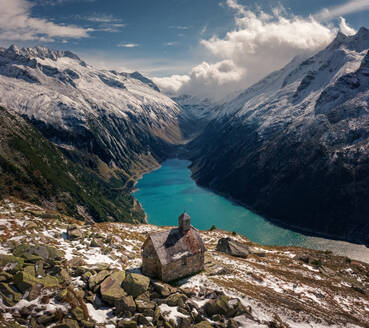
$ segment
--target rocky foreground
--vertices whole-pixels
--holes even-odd
[[[244,237],[217,230],[200,232],[207,248],[205,271],[171,285],[152,280],[141,274],[141,246],[148,232],[165,228],[149,225],[134,225],[119,223],[103,223],[88,225],[63,215],[14,199],[0,200],[0,327],[50,327],[67,328],[90,327],[199,327],[369,327],[369,265],[325,252],[291,247],[265,247],[251,242]],[[230,249],[232,254],[242,256],[238,257],[221,252],[223,244],[217,245],[220,238],[230,238],[239,244]],[[243,252],[245,245],[250,254]]]

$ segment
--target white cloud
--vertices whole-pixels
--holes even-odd
[[[227,33],[224,37],[214,36],[201,42],[207,53],[214,58],[212,63],[205,62],[193,68],[188,77],[179,79],[177,74],[171,78],[175,87],[171,87],[168,78],[154,80],[163,91],[171,92],[175,91],[181,94],[188,93],[213,99],[218,99],[233,91],[244,89],[256,82],[269,73],[284,66],[295,56],[319,50],[331,42],[337,31],[322,24],[312,17],[303,18],[298,16],[288,15],[283,8],[276,8],[269,15],[263,11],[253,12],[247,9],[234,0],[228,0],[226,4],[236,12],[235,21],[236,25],[234,30]],[[177,87],[181,81],[182,85]]]
[[[186,75],[173,75],[169,77],[155,78],[153,78],[153,80],[159,87],[162,91],[170,95],[176,95],[183,86],[184,85],[185,85],[190,81],[190,77]]]
[[[348,36],[356,34],[357,31],[353,28],[348,25],[345,19],[346,18],[340,17],[340,22],[339,27],[341,32],[346,35]]]
[[[131,48],[133,48],[138,47],[139,45],[135,43],[120,43],[116,46],[118,47]]]
[[[316,19],[320,20],[324,20],[328,21],[334,18],[347,15],[350,14],[367,10],[369,10],[369,1],[367,0],[351,0],[345,3],[346,4],[336,6],[329,8],[325,8],[315,15]]]
[[[89,36],[89,32],[94,31],[92,30],[70,25],[59,25],[45,19],[31,17],[31,11],[32,5],[29,1],[23,0],[0,0],[0,40],[21,41],[35,40],[51,42],[56,38],[84,38]]]

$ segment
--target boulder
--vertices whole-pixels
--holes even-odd
[[[48,275],[46,277],[42,279],[42,282],[45,288],[51,288],[58,287],[59,285],[59,280],[55,277]]]
[[[134,273],[128,273],[122,285],[124,289],[127,293],[135,298],[147,291],[150,283],[150,279],[147,277],[143,275]]]
[[[10,255],[6,255],[0,254],[0,267],[5,271],[9,271],[14,273],[22,269],[24,264],[24,259],[22,259],[22,258]]]
[[[104,247],[104,243],[103,240],[99,239],[94,239],[96,238],[92,239],[91,244],[90,242],[90,247],[98,247],[102,248]]]
[[[22,294],[16,291],[16,289],[12,286],[6,283],[0,283],[0,295],[3,300],[4,304],[8,306],[13,306],[22,298]]]
[[[28,265],[30,266],[25,266],[23,270],[25,272],[33,276],[36,276],[36,272],[35,267],[34,265]]]
[[[36,299],[41,295],[41,290],[42,292],[43,285],[38,283],[38,284],[33,285],[31,288],[27,299],[30,301],[32,301]]]
[[[188,299],[187,296],[181,293],[177,293],[170,295],[165,301],[167,305],[172,306],[183,306],[186,300]]]
[[[212,326],[210,322],[207,321],[203,321],[199,323],[195,325],[194,324],[194,328],[212,328]]]
[[[0,274],[0,282],[7,282],[13,279],[13,275],[5,271],[1,271]]]
[[[20,291],[24,292],[29,289],[38,284],[39,284],[43,285],[42,281],[39,279],[31,275],[24,272],[19,272],[15,275],[14,280],[17,287]]]
[[[60,274],[59,272],[60,277],[64,282],[69,283],[71,280],[71,278],[68,271],[66,269],[62,268],[61,267]]]
[[[45,260],[58,261],[63,259],[63,253],[57,249],[51,246],[42,245],[32,246],[34,245],[21,244],[16,247],[13,252],[13,255],[19,257],[23,258],[28,261],[32,262],[36,262],[41,259]]]
[[[167,297],[172,293],[176,292],[176,288],[162,282],[153,282],[152,285],[153,289],[159,294],[163,297]]]
[[[101,283],[109,274],[110,273],[106,270],[103,270],[94,275],[89,277],[89,287],[91,290],[97,285]]]
[[[154,315],[156,304],[153,302],[149,300],[136,299],[136,304],[137,312],[141,313],[148,317],[153,317]]]
[[[124,280],[125,276],[125,272],[123,271],[116,271],[109,276],[101,283],[100,287],[100,291],[102,298],[102,300],[110,304],[114,305],[115,302],[119,300],[126,295],[124,291],[121,287],[121,285]]]
[[[81,307],[77,307],[75,308],[74,308],[71,312],[73,316],[73,318],[79,321],[81,321],[85,319],[84,313],[82,308]]]
[[[45,276],[45,271],[44,267],[45,265],[44,261],[41,260],[37,262],[36,263],[35,267],[36,271],[36,276],[41,276],[41,277]]]
[[[150,322],[144,315],[139,313],[135,315],[135,319],[139,326],[140,325],[147,326],[147,327],[151,326],[150,323]],[[189,325],[188,327],[190,327]]]
[[[59,323],[52,327],[57,328],[80,328],[80,327],[77,321],[72,319],[64,319],[62,323]]]
[[[83,238],[83,235],[79,228],[75,225],[70,225],[72,226],[68,226],[67,231],[68,239],[71,240],[77,240]]]
[[[38,317],[36,322],[42,325],[47,326],[56,321],[57,321],[56,314],[57,313],[54,313],[50,314],[44,314]]]
[[[77,256],[73,257],[70,261],[69,259],[68,264],[70,267],[80,267],[86,264],[85,263],[85,262],[82,257]]]
[[[137,328],[137,324],[136,321],[130,320],[122,320],[118,322],[117,327],[120,328]]]
[[[123,296],[122,298],[115,302],[116,311],[116,315],[120,316],[128,312],[132,314],[136,312],[136,304],[132,296]]]
[[[157,324],[160,318],[161,318],[161,314],[159,306],[156,306],[155,311],[154,309],[153,323],[156,324]]]
[[[39,226],[34,222],[28,222],[25,226],[27,230],[35,229]]]
[[[219,239],[216,249],[217,251],[225,253],[234,256],[243,258],[247,258],[250,253],[249,247],[232,239],[228,237],[227,238],[223,238]]]
[[[231,299],[225,295],[221,295],[214,299],[209,300],[204,306],[204,310],[207,315],[211,317],[211,316],[219,314],[228,317],[232,317],[240,315],[245,313],[246,312],[240,301],[237,299]]]

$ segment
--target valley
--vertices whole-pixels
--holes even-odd
[[[65,159],[89,175],[86,179],[93,183],[100,199],[106,198],[105,206],[89,205],[73,196],[67,201],[65,195],[70,191],[63,187],[63,202],[53,198],[51,194],[36,197],[37,203],[86,220],[143,222],[145,215],[131,193],[138,178],[144,173],[158,167],[166,158],[177,157],[190,160],[193,179],[199,184],[235,200],[279,225],[310,234],[367,245],[369,235],[367,187],[367,125],[368,121],[367,90],[369,30],[362,28],[353,36],[338,35],[329,46],[309,58],[299,56],[279,71],[274,72],[246,90],[216,103],[210,100],[184,96],[171,99],[160,92],[155,83],[138,73],[125,73],[97,69],[84,62],[75,54],[40,47],[19,49],[15,46],[0,51],[0,102],[3,107],[26,120],[57,148]],[[18,196],[14,188],[5,188],[9,195]]]
[[[338,35],[330,45],[311,57],[301,56],[249,88],[217,102],[185,95],[171,98],[163,94],[155,83],[137,72],[127,73],[93,67],[71,52],[43,48],[0,48],[0,297],[0,327],[65,328],[92,327],[228,327],[286,328],[293,327],[368,327],[368,249],[369,224],[368,173],[368,124],[369,30],[362,28],[353,36]],[[164,287],[141,273],[141,246],[148,233],[167,229],[184,209],[190,211],[207,247],[204,271]],[[221,238],[231,238],[249,248],[247,258],[237,258],[216,249]],[[133,299],[114,298],[115,293],[127,296],[121,286],[127,277],[145,282],[145,292]],[[126,301],[130,301],[128,313],[122,310]]]
[[[297,232],[293,229],[284,228],[232,201],[210,190],[200,187],[191,179],[190,162],[185,160],[169,159],[162,163],[160,168],[146,174],[138,181],[135,192],[133,196],[139,201],[147,215],[148,223],[159,226],[176,226],[178,214],[184,210],[190,214],[192,223],[197,229],[206,230],[217,229],[235,233],[246,237],[251,241],[267,246],[292,246],[331,252],[335,255],[345,256],[351,259],[369,263],[369,249],[365,246],[336,240],[320,238]]]

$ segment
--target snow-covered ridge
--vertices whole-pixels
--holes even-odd
[[[286,66],[280,70],[272,73],[261,81],[246,90],[233,100],[225,104],[223,111],[230,114],[237,112],[237,117],[242,117],[247,116],[248,120],[252,118],[263,120],[262,129],[282,119],[290,120],[299,116],[312,114],[315,104],[323,90],[328,87],[333,85],[342,76],[356,71],[360,66],[369,48],[369,30],[365,28],[361,28],[357,34],[352,36],[346,36],[339,33],[333,42],[326,48],[310,58],[298,57],[294,59]]]
[[[273,72],[252,86],[241,92],[236,92],[216,102],[206,99],[200,99],[187,95],[174,98],[185,109],[184,111],[201,118],[205,117],[209,120],[214,119],[219,119],[236,114],[236,116],[258,117],[266,115],[271,117],[263,126],[268,126],[268,122],[280,120],[282,116],[289,116],[296,109],[300,116],[302,107],[306,113],[312,113],[314,105],[322,91],[327,87],[334,84],[342,75],[354,72],[360,67],[361,63],[369,48],[369,30],[362,26],[356,35],[349,36],[339,33],[329,46],[310,57],[302,55],[296,57],[288,64],[279,70]]]
[[[89,116],[97,117],[99,111],[119,117],[140,116],[145,119],[160,123],[171,121],[176,118],[180,110],[178,105],[168,97],[162,94],[154,83],[137,72],[131,74],[97,69],[80,60],[78,56],[68,51],[58,51],[40,47],[20,49],[13,45],[7,49],[0,49],[0,103],[4,106],[15,110],[33,119],[65,127],[76,122],[83,123],[87,121]]]
[[[14,44],[7,49],[4,48],[0,50],[5,51],[9,58],[15,58],[18,56],[29,57],[29,58],[33,57],[37,57],[43,59],[47,59],[45,58],[51,59],[55,61],[62,57],[66,57],[77,60],[77,61],[81,61],[79,57],[75,54],[70,51],[66,51],[54,50],[39,46],[31,48],[19,48]]]

